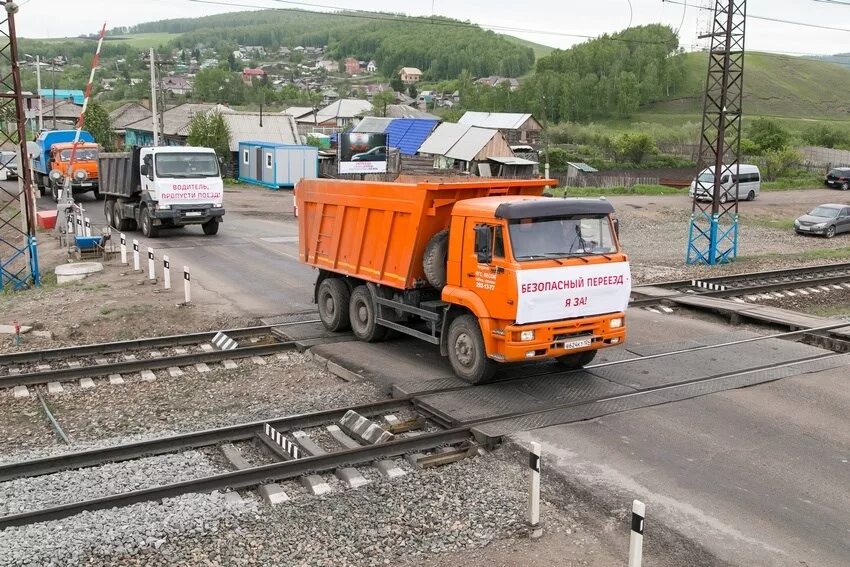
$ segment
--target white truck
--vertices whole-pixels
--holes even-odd
[[[200,224],[205,235],[215,235],[224,214],[223,201],[224,190],[217,157],[213,149],[198,147],[161,146],[135,148],[129,153],[102,153],[99,158],[100,192],[104,197],[104,211],[107,224],[121,231],[135,230],[138,226],[146,237],[157,237],[160,229]]]

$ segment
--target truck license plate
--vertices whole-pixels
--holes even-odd
[[[591,345],[594,338],[590,337],[580,339],[571,341],[567,341],[563,343],[563,348],[568,350],[586,347]]]
[[[190,211],[185,213],[185,216],[190,217],[195,217],[202,216],[202,212],[196,211]]]

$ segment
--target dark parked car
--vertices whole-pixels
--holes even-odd
[[[354,154],[351,158],[351,162],[358,161],[387,161],[387,146],[378,146],[366,152]]]
[[[850,232],[850,205],[842,204],[824,204],[817,207],[809,213],[796,219],[794,225],[795,231],[799,234],[816,234],[831,238],[836,234],[844,232]]]
[[[838,167],[830,170],[825,179],[824,184],[832,188],[839,188],[846,191],[846,190],[850,189],[850,167]]]

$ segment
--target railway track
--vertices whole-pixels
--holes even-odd
[[[630,391],[572,398],[553,395],[543,407],[517,410],[493,408],[487,415],[464,420],[435,411],[428,398],[454,390],[483,394],[486,385],[448,388],[385,401],[254,422],[10,464],[0,466],[0,483],[25,478],[48,477],[53,473],[190,450],[221,450],[232,470],[200,478],[0,516],[0,529],[65,518],[84,511],[101,510],[197,492],[230,491],[269,487],[271,483],[300,479],[305,486],[322,482],[319,475],[333,473],[351,483],[360,476],[355,467],[376,466],[385,477],[393,477],[393,460],[405,456],[418,466],[434,466],[477,455],[480,446],[495,446],[502,436],[517,429],[573,422],[776,380],[786,376],[850,365],[850,355],[812,353],[795,359],[645,387],[631,387]],[[689,348],[589,366],[586,370],[632,363],[794,335],[796,331]],[[252,464],[238,455],[237,444],[252,443],[267,451],[267,460]],[[566,379],[562,388],[572,387]]]
[[[239,343],[239,347],[229,350],[217,350],[211,343],[216,332],[197,333],[96,344],[36,351],[29,351],[0,355],[0,388],[10,388],[49,384],[58,384],[82,378],[108,376],[121,378],[122,374],[168,369],[170,373],[178,374],[177,370],[192,366],[220,362],[230,367],[234,360],[268,356],[294,348],[294,343],[281,341],[272,334],[272,328],[284,326],[318,322],[318,320],[308,320],[269,326],[262,326],[231,329],[222,332]],[[204,371],[203,365],[199,370]]]
[[[660,288],[687,294],[710,297],[747,299],[753,301],[763,298],[783,297],[790,291],[793,295],[797,289],[804,295],[832,291],[850,291],[850,263],[835,264],[747,273],[695,280],[677,280],[648,285],[647,287]],[[631,307],[651,306],[663,302],[665,297],[641,297],[638,289],[630,302]]]

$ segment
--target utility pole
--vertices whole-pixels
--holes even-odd
[[[56,120],[56,89],[55,66],[55,57],[51,61],[52,92],[52,129],[55,130],[57,129]]]
[[[41,96],[41,91],[42,87],[41,80],[41,75],[40,56],[36,56],[37,93],[39,106],[38,109],[38,130],[40,133],[43,129],[43,100]]]
[[[167,145],[165,140],[166,135],[165,130],[164,113],[166,109],[165,93],[162,82],[162,71],[161,67],[164,62],[157,62],[158,70],[158,89],[160,97],[159,114],[160,135],[163,141],[163,145]]]
[[[158,147],[159,143],[157,104],[156,82],[155,71],[155,57],[154,50],[152,47],[149,52],[150,58],[150,77],[151,99],[152,120],[153,132],[153,145]]]
[[[698,173],[692,207],[686,263],[713,265],[734,261],[737,257],[738,237],[738,203],[740,148],[746,9],[746,0],[715,0],[706,84],[698,163],[699,173],[712,166],[711,181],[701,181]],[[711,200],[707,204],[699,200],[701,196],[710,196]],[[731,189],[725,189],[731,182]]]

